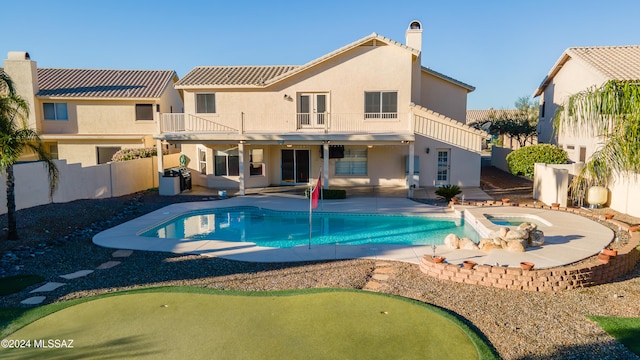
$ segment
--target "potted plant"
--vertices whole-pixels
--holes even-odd
[[[445,258],[444,256],[436,256],[436,253],[437,245],[433,244],[432,247],[433,252],[432,259],[435,263],[440,263],[444,262]]]
[[[468,269],[473,269],[477,263],[473,261],[469,260],[465,260],[461,263],[463,264],[463,268]]]
[[[523,270],[530,270],[534,267],[534,263],[530,262],[522,262],[521,261],[520,266]]]
[[[598,253],[598,254],[597,258],[599,262],[604,263],[604,264],[609,263],[610,259],[610,256],[603,253]]]

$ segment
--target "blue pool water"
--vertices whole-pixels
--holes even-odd
[[[484,216],[494,224],[501,226],[518,226],[524,223],[531,223],[536,224],[539,228],[544,222],[538,218],[528,217],[508,216],[510,217],[504,216],[500,216],[486,215]],[[549,224],[544,224],[545,225]]]
[[[254,207],[237,207],[216,209],[187,213],[167,221],[141,233],[140,236],[192,240],[219,240],[235,242],[252,242],[259,246],[283,248],[309,244],[309,214],[305,212],[287,212],[267,210]],[[454,233],[461,237],[469,237],[476,242],[479,234],[470,226],[465,224],[463,220],[455,218],[441,218],[418,216],[404,216],[369,214],[323,213],[313,213],[311,245],[328,244],[350,245],[371,244],[437,245],[442,243],[447,234]]]

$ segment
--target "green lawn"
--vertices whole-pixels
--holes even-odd
[[[599,326],[625,346],[631,351],[640,356],[640,318],[627,318],[611,317],[591,316],[590,318],[598,323]]]
[[[20,313],[9,309],[0,312],[0,318],[14,316],[11,322],[2,324],[0,338],[15,339],[32,339],[32,347],[25,349],[0,349],[0,357],[4,359],[21,358],[40,359],[55,357],[164,358],[295,359],[393,359],[495,359],[495,353],[476,332],[456,317],[438,308],[402,298],[360,291],[319,290],[255,293],[225,292],[194,288],[162,288],[114,294],[44,306]],[[73,339],[73,349],[34,349],[33,339]]]

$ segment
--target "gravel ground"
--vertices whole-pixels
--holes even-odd
[[[47,303],[120,290],[149,286],[180,285],[200,286],[212,288],[256,291],[322,287],[362,289],[372,278],[378,267],[392,268],[387,281],[381,281],[377,291],[412,298],[442,307],[465,318],[482,333],[504,359],[638,359],[585,316],[592,315],[640,317],[640,265],[628,276],[612,283],[581,289],[552,293],[537,293],[505,290],[461,284],[433,279],[420,272],[417,265],[398,262],[381,262],[367,259],[323,262],[266,264],[235,262],[222,259],[138,251],[128,258],[116,259],[111,257],[113,249],[100,248],[91,243],[91,236],[102,230],[175,202],[203,200],[196,196],[160,197],[155,192],[145,192],[119,198],[46,205],[18,212],[21,241],[2,241],[0,264],[0,276],[22,273],[42,274],[48,281],[67,282],[64,286],[47,295]],[[109,260],[121,260],[122,264],[110,269],[97,271],[85,277],[66,281],[58,276],[84,269],[92,269]],[[0,306],[17,306],[36,285],[18,293],[0,298]]]

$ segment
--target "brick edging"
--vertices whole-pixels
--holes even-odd
[[[464,269],[460,265],[444,263],[435,263],[429,255],[424,255],[420,262],[420,270],[429,276],[444,280],[467,284],[480,285],[508,289],[534,291],[556,291],[590,286],[609,282],[630,272],[640,260],[640,252],[637,248],[640,242],[640,232],[630,232],[630,239],[626,246],[618,250],[618,255],[611,258],[608,263],[595,263],[585,262],[574,265],[547,269],[524,270],[520,268],[485,265],[477,265],[472,269]],[[629,227],[622,223],[614,223],[627,231]]]

